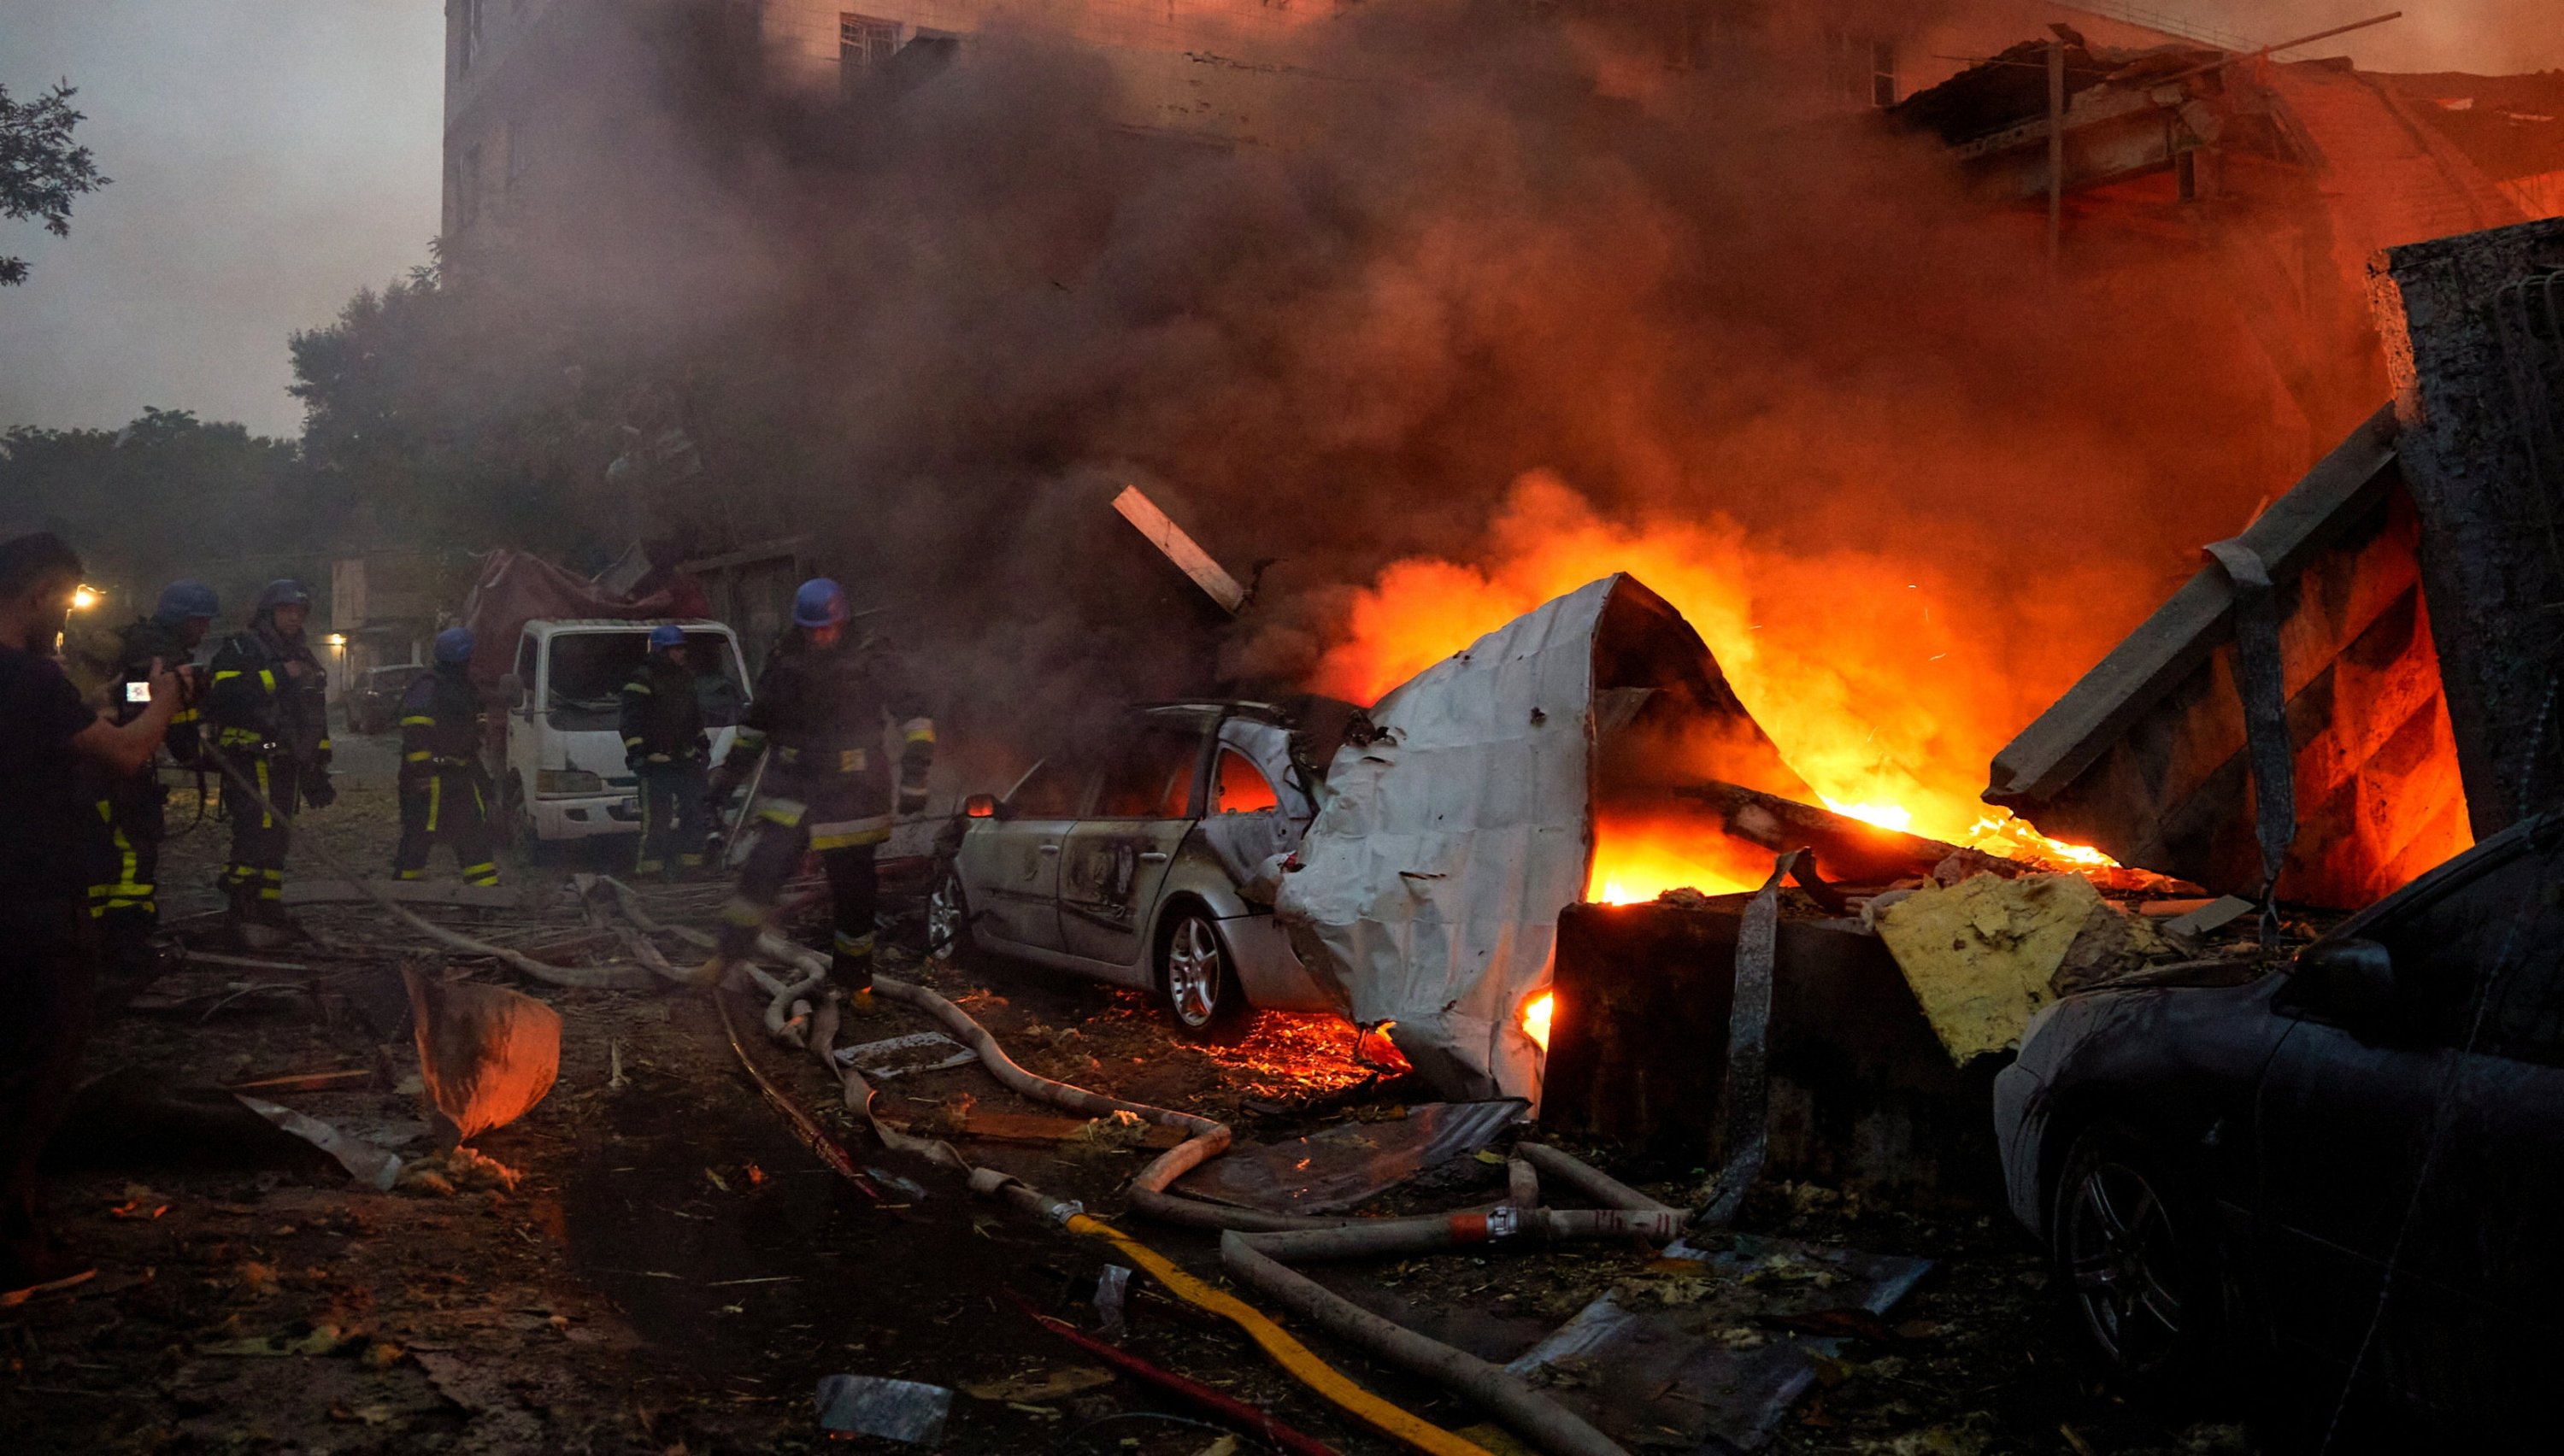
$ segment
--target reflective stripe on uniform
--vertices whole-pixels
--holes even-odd
[[[432,716],[406,716],[400,720],[400,727],[421,727],[432,728],[436,726],[436,721]]]
[[[833,935],[832,945],[836,951],[851,955],[868,955],[872,953],[875,945],[875,936],[870,934],[857,936],[838,932]]]
[[[438,831],[441,812],[443,774],[430,775],[427,818],[425,826],[426,832],[433,834]]]
[[[778,798],[760,800],[757,810],[757,819],[786,828],[793,828],[800,824],[807,811],[807,806],[797,801]]]
[[[263,798],[272,802],[273,792],[269,765],[263,757],[254,762],[258,790]],[[273,828],[275,823],[273,816],[262,807],[261,828]]]
[[[765,924],[766,908],[743,896],[735,896],[723,906],[722,919],[726,925],[746,929],[761,928]]]
[[[494,862],[487,862],[478,865],[465,867],[461,872],[467,884],[486,887],[498,885],[497,867]]]
[[[404,761],[413,762],[427,762],[432,754],[426,750],[416,750],[404,754]]]
[[[423,879],[425,875],[424,869],[396,869],[394,878],[401,881],[414,881]]]
[[[813,849],[824,850],[879,843],[889,839],[891,832],[891,815],[876,815],[852,820],[810,825],[810,844]]]
[[[904,741],[912,743],[921,742],[932,743],[936,742],[936,730],[931,719],[920,718],[911,720],[901,726]]]

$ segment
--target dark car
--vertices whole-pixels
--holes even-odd
[[[2105,990],[2069,997],[2042,1011],[1996,1085],[1996,1119],[2012,1209],[2052,1250],[2057,1278],[2093,1351],[2123,1384],[2163,1392],[2245,1372],[2319,1433],[2366,1409],[2515,1435],[2545,1428],[2564,1265],[2564,814],[2548,814],[2514,827],[2445,864],[2302,950],[2285,971],[2231,985]]]
[[[410,683],[428,669],[424,664],[410,663],[367,669],[348,693],[348,717],[352,729],[359,734],[389,733],[397,725],[399,705]]]

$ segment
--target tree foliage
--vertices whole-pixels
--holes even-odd
[[[342,522],[292,442],[253,435],[240,424],[203,422],[185,410],[149,409],[121,430],[14,428],[0,434],[0,501],[77,544],[103,578],[143,591],[181,575],[209,580],[230,596],[281,574],[301,574],[326,580],[326,560]]]
[[[481,549],[501,543],[581,555],[622,543],[592,537],[608,463],[620,452],[612,431],[595,417],[600,376],[544,297],[514,288],[503,268],[451,269],[442,258],[383,290],[359,292],[327,326],[293,335],[291,393],[306,405],[305,458],[316,478],[354,506],[354,531],[362,537]]]
[[[0,215],[13,220],[37,220],[56,237],[68,236],[73,199],[108,185],[111,179],[99,174],[90,148],[75,144],[72,133],[85,116],[69,104],[77,90],[59,83],[52,91],[27,102],[12,101],[5,86],[0,86]],[[22,284],[29,274],[28,264],[21,258],[0,256],[0,287]]]

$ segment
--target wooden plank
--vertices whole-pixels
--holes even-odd
[[[1226,611],[1233,615],[1244,607],[1247,590],[1137,487],[1127,485],[1113,503],[1113,508]]]

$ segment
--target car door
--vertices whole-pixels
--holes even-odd
[[[2557,1226],[2553,1169],[2504,1166],[2530,1151],[2534,1071],[2481,1036],[2483,995],[2507,984],[2551,984],[2561,925],[2550,895],[2555,866],[2541,853],[2511,853],[2430,898],[2396,907],[2361,932],[2387,948],[2395,967],[2399,1013],[2392,1034],[2361,1036],[2302,1013],[2271,1061],[2258,1098],[2260,1276],[2273,1332],[2283,1345],[2344,1376],[2356,1360],[2361,1377],[2447,1409],[2480,1408],[2498,1352],[2486,1344],[2508,1284],[2534,1260],[2519,1244],[2523,1218],[2553,1236]],[[2544,1208],[2523,1206],[2527,1185],[2544,1181]],[[2381,1303],[2391,1259],[2392,1293]],[[2484,1229],[2509,1230],[2489,1244]],[[2291,1009],[2284,989],[2273,1006]]]
[[[1111,747],[1094,804],[1070,834],[1061,871],[1060,906],[1062,939],[1071,954],[1112,966],[1137,966],[1143,958],[1142,936],[1146,934],[1173,859],[1200,813],[1197,782],[1208,743],[1207,725],[1197,718],[1142,715],[1126,726]]]
[[[973,823],[956,856],[977,936],[1049,952],[1061,949],[1058,896],[1062,849],[1092,786],[1093,773],[1082,761],[1058,756],[1035,765],[1003,799],[998,817]]]

